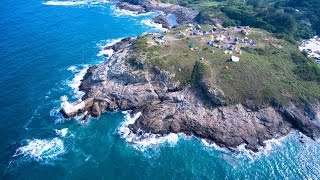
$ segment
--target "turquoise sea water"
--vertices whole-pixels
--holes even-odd
[[[147,146],[149,148],[139,149],[133,146],[120,137],[118,130],[125,119],[121,112],[107,113],[97,120],[93,120],[84,125],[75,119],[68,121],[62,119],[56,112],[61,103],[59,98],[66,96],[73,101],[79,98],[75,89],[81,77],[82,70],[88,66],[101,62],[104,58],[96,56],[102,46],[115,39],[128,36],[136,36],[146,31],[153,32],[157,30],[147,25],[152,14],[139,16],[121,15],[114,8],[112,4],[99,4],[93,5],[80,1],[79,5],[65,6],[71,4],[56,5],[42,4],[46,1],[34,0],[23,1],[1,0],[0,5],[0,85],[1,89],[0,104],[1,109],[0,114],[1,119],[0,128],[0,165],[1,179],[115,179],[320,179],[320,147],[319,143],[309,140],[304,144],[299,143],[296,132],[279,141],[275,141],[259,155],[253,156],[242,150],[238,153],[233,153],[206,146],[197,138],[180,135],[177,142],[173,141]]]

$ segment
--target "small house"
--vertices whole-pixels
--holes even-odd
[[[240,58],[235,56],[231,56],[230,59],[232,62],[239,62],[240,60]]]

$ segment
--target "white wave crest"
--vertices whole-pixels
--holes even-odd
[[[64,137],[66,136],[68,132],[68,128],[64,128],[59,130],[57,129],[55,129],[55,133],[59,136]]]
[[[138,17],[155,15],[157,13],[155,12],[139,13],[135,11],[131,11],[123,9],[118,8],[116,5],[113,5],[109,8],[112,10],[112,14],[117,17],[123,16],[127,16]]]
[[[106,49],[104,48],[112,46],[114,45],[122,40],[124,38],[119,38],[115,39],[107,40],[101,43],[97,44],[97,46],[101,49],[98,53],[97,56],[107,56],[105,57],[109,58],[113,55],[114,51],[111,49]]]
[[[110,1],[105,0],[95,1],[86,0],[88,1],[62,1],[52,0],[50,1],[45,2],[41,3],[44,5],[59,6],[71,6],[88,5],[92,5],[108,3]]]
[[[114,53],[113,49],[103,49],[99,51],[97,55],[98,57],[103,56],[107,56],[105,57],[110,58],[113,54]]]
[[[72,88],[74,92],[74,97],[79,99],[85,94],[81,91],[79,91],[79,87],[81,83],[81,81],[86,73],[89,67],[88,65],[84,65],[80,68],[75,67],[77,66],[72,66],[68,68],[68,70],[73,72],[76,73],[74,77],[71,81],[68,82],[68,86]]]
[[[121,125],[119,129],[119,133],[121,137],[125,139],[128,142],[133,145],[133,147],[139,150],[143,151],[151,147],[153,147],[160,144],[167,143],[171,145],[175,145],[177,143],[179,139],[179,135],[177,134],[171,133],[167,135],[154,134],[150,133],[145,133],[141,131],[140,131],[136,134],[131,131],[129,127],[130,124],[134,124],[136,120],[140,117],[141,113],[142,112],[139,112],[132,117],[131,116],[130,111],[124,111],[125,116],[125,120]]]
[[[78,100],[80,100],[85,93],[79,90],[79,87],[84,76],[89,68],[89,66],[87,65],[83,65],[79,66],[70,66],[67,70],[72,72],[76,74],[75,75],[74,78],[70,81],[67,82],[67,85],[72,88],[73,92],[73,97]],[[59,123],[64,121],[64,118],[60,112],[60,111],[62,107],[66,110],[74,111],[74,108],[79,108],[79,106],[83,106],[84,104],[83,102],[81,105],[81,103],[76,106],[68,102],[68,96],[64,95],[60,97],[60,107],[58,108],[56,107],[50,111],[50,116],[54,117],[56,118],[55,123]]]
[[[50,117],[52,117],[56,120],[53,120],[56,122],[54,122],[55,124],[59,123],[63,123],[65,119],[61,113],[60,112],[62,104],[61,105],[60,107],[55,107],[51,110],[49,114],[50,114]]]
[[[229,151],[225,148],[223,148],[212,142],[209,142],[205,139],[201,139],[201,143],[205,146],[210,148],[214,148],[216,150],[224,152],[228,152]]]
[[[88,3],[85,1],[48,1],[46,2],[41,3],[44,5],[59,6],[71,6],[80,5],[84,5]]]
[[[258,148],[258,152],[254,152],[251,150],[246,148],[244,144],[239,145],[236,149],[237,152],[239,152],[236,157],[239,158],[243,157],[247,157],[251,162],[253,162],[257,159],[262,156],[262,155],[267,156],[273,151],[277,149],[275,148],[279,148],[283,145],[283,141],[284,141],[293,133],[290,133],[286,136],[284,136],[279,138],[275,138],[264,141],[265,145]]]
[[[71,66],[66,70],[73,72],[77,72],[78,70],[76,66]]]
[[[162,27],[162,24],[155,23],[150,19],[143,19],[142,21],[141,19],[141,24],[148,26],[155,29],[164,32],[162,31],[167,31],[168,29]]]
[[[114,53],[113,49],[107,49],[105,48],[110,47],[121,41],[121,40],[125,38],[116,38],[118,39],[113,39],[107,40],[97,44],[97,48],[98,46],[101,50],[98,52],[97,56],[107,56],[105,57],[110,58],[113,54]]]
[[[30,158],[37,161],[52,159],[56,158],[57,156],[62,154],[65,152],[64,145],[63,141],[61,139],[57,138],[52,138],[54,139],[45,139],[43,140],[39,139],[27,140],[27,144],[24,146],[18,148],[13,156],[14,157],[23,155],[22,156]]]

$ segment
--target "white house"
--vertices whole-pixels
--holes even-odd
[[[239,62],[240,58],[235,56],[231,56],[230,59],[232,62]]]

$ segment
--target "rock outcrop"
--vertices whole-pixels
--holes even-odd
[[[163,28],[169,29],[170,27],[170,25],[167,19],[167,16],[165,15],[160,15],[156,17],[152,20],[156,23],[159,24],[161,24]]]
[[[138,66],[129,62],[131,52],[130,45],[133,40],[128,37],[112,47],[115,52],[113,56],[108,60],[98,65],[89,68],[80,86],[80,90],[86,92],[83,101],[92,100],[91,107],[86,107],[86,111],[93,116],[100,116],[104,111],[123,110],[133,110],[133,112],[142,112],[142,116],[133,124],[130,127],[133,132],[137,132],[141,131],[159,134],[164,134],[182,132],[186,134],[192,134],[216,143],[221,146],[229,148],[235,148],[242,144],[246,144],[246,147],[257,152],[259,146],[264,146],[264,141],[269,139],[283,136],[287,134],[294,128],[311,137],[315,138],[320,136],[320,103],[309,106],[307,111],[303,112],[292,104],[289,108],[268,106],[270,107],[258,108],[249,103],[244,104],[228,105],[224,104],[220,98],[223,92],[202,87],[200,92],[198,87],[180,87],[179,82],[175,82],[169,73],[156,67],[142,64]],[[213,101],[207,101],[208,97],[213,99]],[[84,112],[83,108],[80,112]]]
[[[197,16],[198,12],[190,8],[184,7],[179,5],[167,3],[163,3],[158,0],[139,0],[135,1],[131,0],[121,0],[125,2],[123,2],[119,3],[118,6],[119,8],[132,11],[139,13],[154,11],[160,11],[164,13],[165,14],[155,19],[161,24],[165,27],[167,26],[167,22],[164,18],[165,16],[165,19],[169,13],[174,14],[176,17],[178,25],[179,24],[184,24],[192,22],[196,16]]]
[[[137,12],[138,14],[143,13],[147,12],[146,11],[145,8],[139,5],[135,5],[127,2],[120,2],[122,3],[118,3],[117,6],[119,8],[125,10]]]
[[[305,111],[303,111],[295,106],[295,105],[291,103],[287,108],[283,108],[282,111],[288,121],[297,129],[306,135],[314,139],[320,137],[320,103],[318,102],[319,103],[311,104],[307,106]]]

